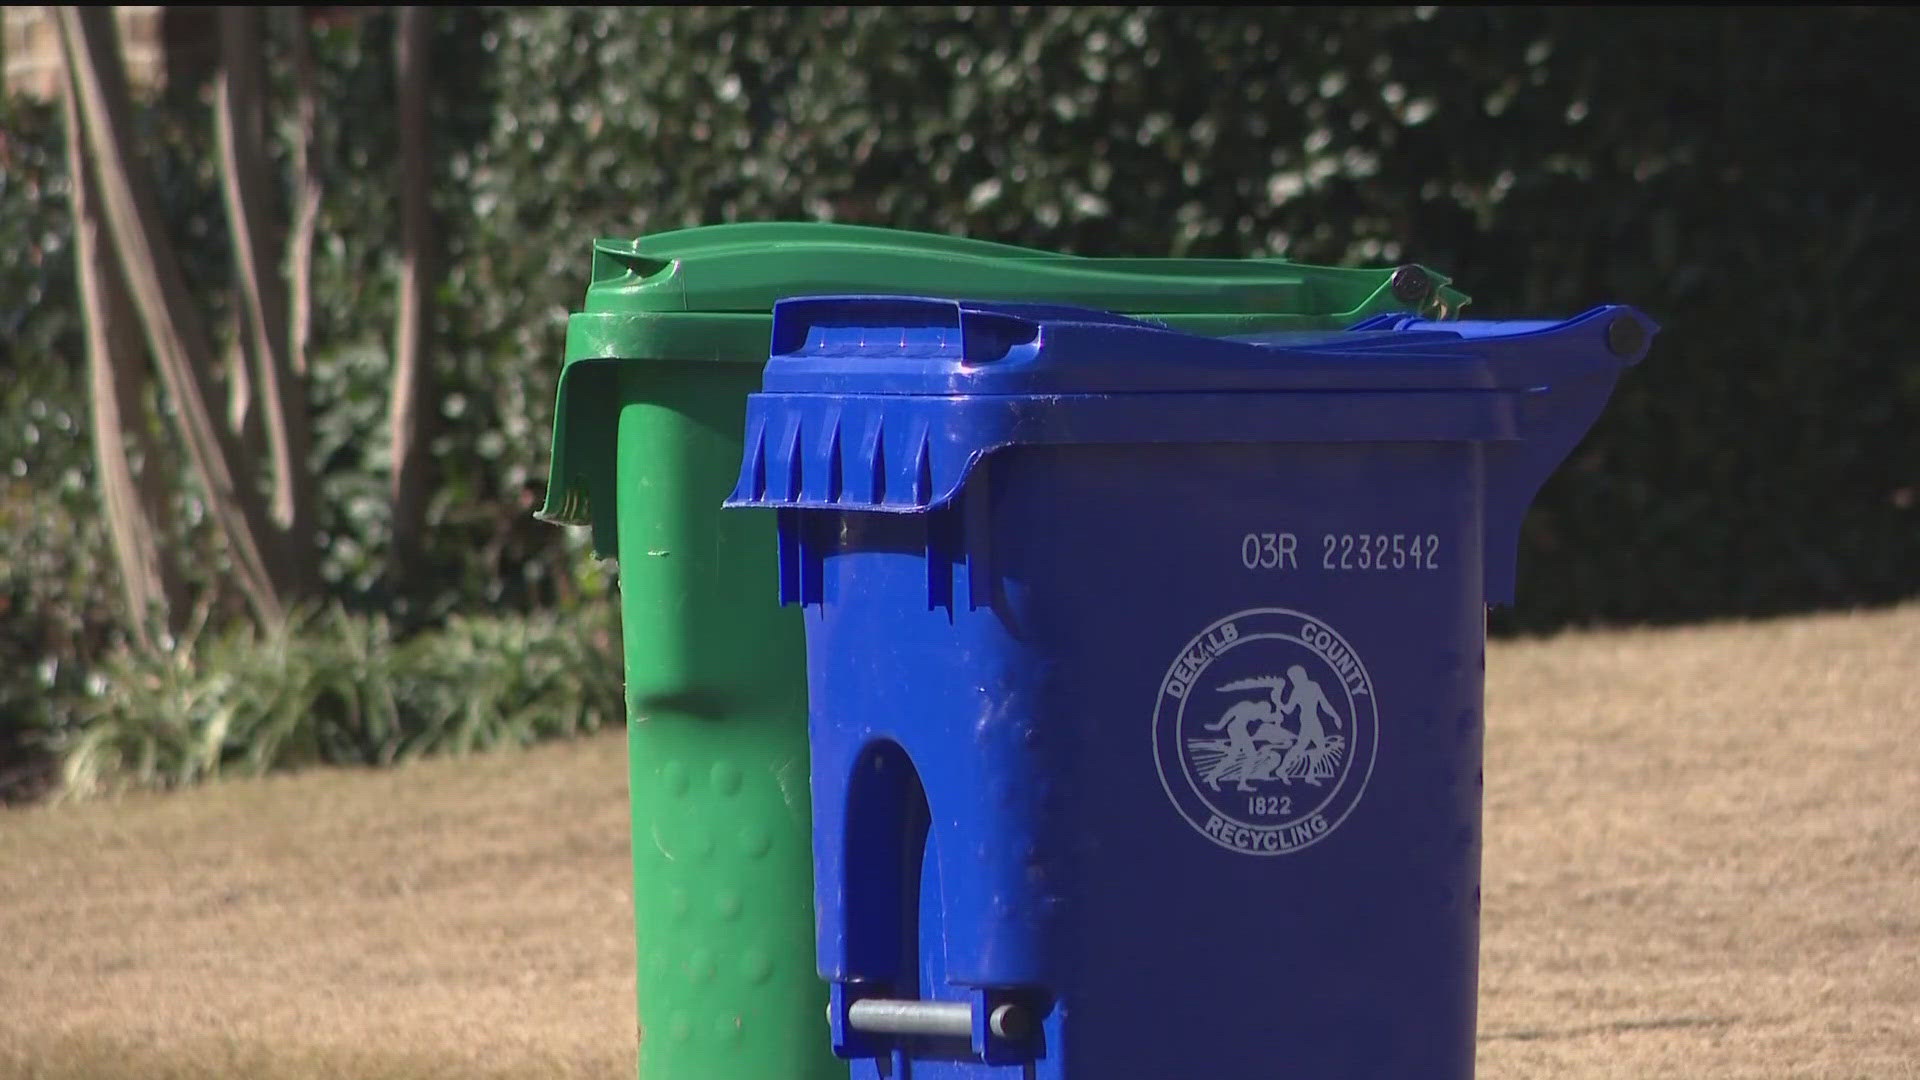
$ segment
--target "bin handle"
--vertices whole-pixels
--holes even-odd
[[[970,1003],[909,999],[861,998],[847,1006],[847,1025],[856,1030],[875,1033],[970,1038],[973,1031],[974,1005]],[[996,1038],[1022,1040],[1031,1032],[1031,1018],[1022,1006],[1012,1003],[1003,1003],[994,1007],[988,1015],[988,1029]]]

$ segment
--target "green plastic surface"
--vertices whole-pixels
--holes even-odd
[[[800,628],[770,599],[778,595],[772,520],[744,522],[716,513],[713,491],[731,486],[740,450],[742,402],[758,381],[756,369],[663,360],[624,372],[616,443],[621,529],[619,559],[625,656],[640,1026],[639,1075],[650,1080],[740,1077],[821,1078],[847,1075],[825,1046],[825,989],[814,970],[804,655]]]
[[[831,224],[770,223],[715,226],[595,243],[585,310],[570,317],[556,413],[545,521],[591,525],[596,553],[618,556],[626,671],[641,1080],[827,1080],[848,1074],[827,1048],[826,985],[815,973],[803,630],[796,611],[778,607],[773,515],[721,513],[740,460],[746,396],[758,387],[769,344],[772,305],[787,295],[875,292],[1085,304],[1215,334],[1340,327],[1381,311],[1408,310],[1447,318],[1467,301],[1430,270],[1414,304],[1396,299],[1391,270],[1344,270],[1261,260],[1091,259],[949,237]]]

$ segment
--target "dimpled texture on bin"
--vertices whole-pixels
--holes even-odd
[[[591,526],[595,551],[618,558],[628,706],[641,1080],[810,1080],[846,1074],[823,1042],[827,989],[814,972],[803,634],[797,615],[775,603],[774,525],[763,516],[722,514],[719,508],[737,469],[746,396],[759,385],[776,299],[802,293],[879,288],[1100,304],[1209,334],[1336,328],[1379,313],[1449,315],[1465,302],[1443,277],[1421,268],[1334,269],[1263,260],[1088,259],[951,237],[831,224],[758,223],[708,227],[595,243],[585,309],[569,318],[544,520]]]
[[[1265,335],[1259,342],[1205,339],[1098,312],[897,297],[820,297],[781,303],[762,391],[752,396],[732,507],[775,509],[782,602],[802,608],[808,639],[819,966],[833,984],[832,1040],[857,1077],[1107,1079],[1464,1078],[1472,1075],[1478,939],[1484,609],[1512,598],[1515,537],[1536,489],[1583,435],[1656,328],[1631,308],[1603,307],[1566,321],[1455,323],[1384,317],[1343,333]],[[852,1019],[859,1002],[941,1002],[970,1020],[971,1035],[882,1032]],[[1000,1034],[986,1021],[1010,1008],[1034,1022]]]

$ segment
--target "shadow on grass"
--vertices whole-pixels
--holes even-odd
[[[202,1039],[171,1041],[98,1035],[62,1034],[10,1043],[0,1041],[0,1074],[12,1080],[123,1080],[129,1076],[150,1080],[586,1080],[630,1076],[632,1059],[591,1061],[545,1059],[480,1063],[471,1055],[401,1047],[326,1047],[267,1045],[255,1041]]]
[[[1677,630],[1732,625],[1754,624],[1884,613],[1906,608],[1920,609],[1920,591],[1891,597],[1811,603],[1782,603],[1721,612],[1688,612],[1665,617],[1628,620],[1606,618],[1549,620],[1534,624],[1527,619],[1524,593],[1518,605],[1492,608],[1488,615],[1489,638],[1496,641],[1546,640],[1564,635],[1652,630]]]
[[[1741,1017],[1669,1017],[1643,1020],[1625,1020],[1561,1028],[1527,1028],[1502,1031],[1483,1031],[1477,1037],[1482,1041],[1533,1041],[1573,1039],[1596,1035],[1609,1035],[1651,1030],[1729,1027],[1741,1022]]]

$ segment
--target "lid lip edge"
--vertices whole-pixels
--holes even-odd
[[[800,389],[766,386],[749,394],[753,400],[804,399],[844,401],[912,399],[947,402],[987,400],[1043,399],[1064,404],[1103,399],[1157,397],[1187,399],[1211,396],[1237,399],[1263,396],[1342,395],[1525,395],[1552,388],[1549,382],[1532,382],[1515,385],[1443,385],[1391,386],[1386,385],[1266,386],[1223,385],[1191,387],[1097,388],[1075,390],[1041,387],[1007,390],[886,389],[866,390]]]
[[[1328,441],[1328,432],[1303,433],[1287,428],[1271,431],[1272,415],[1255,410],[1248,421],[1248,398],[1270,395],[1227,394],[1239,403],[1246,425],[1226,430],[1179,425],[1172,431],[1154,426],[1129,434],[1125,430],[1142,416],[1136,400],[1118,417],[1120,427],[1101,423],[1035,428],[1002,396],[991,411],[959,426],[942,429],[953,437],[936,440],[959,458],[936,470],[932,482],[909,499],[890,499],[883,495],[819,494],[815,481],[795,480],[784,493],[771,493],[753,472],[766,445],[759,433],[770,431],[781,410],[761,394],[751,398],[747,421],[749,435],[733,487],[720,502],[723,509],[769,509],[808,512],[919,515],[938,511],[958,498],[986,459],[1015,448],[1053,448],[1115,445],[1320,444]],[[1411,430],[1388,435],[1336,435],[1333,442],[1524,444],[1532,440],[1520,420],[1518,393],[1468,392],[1454,395],[1456,405],[1471,406],[1441,422],[1428,415]],[[925,408],[904,415],[910,439],[918,439],[924,453],[932,430],[926,426]],[[1070,405],[1103,403],[1143,395],[1052,395]],[[1357,422],[1362,430],[1380,423],[1378,413],[1371,411],[1332,421],[1339,428]],[[831,409],[814,415],[833,427],[857,419]],[[781,429],[796,435],[807,414],[800,410]],[[818,455],[795,458],[821,465]],[[787,397],[835,397],[831,395],[773,395]],[[828,470],[841,468],[837,453]]]
[[[887,287],[885,282],[855,279],[846,283],[759,288],[765,283],[732,284],[722,263],[748,263],[770,257],[828,259],[837,254],[887,257],[916,265],[915,278],[935,267],[977,274],[999,268],[1009,275],[1069,284],[1074,277],[1098,279],[1085,286],[1086,295],[1068,296],[1054,302],[1107,307],[1101,283],[1129,286],[1135,292],[1168,294],[1171,305],[1139,313],[1147,315],[1257,314],[1231,299],[1235,293],[1281,290],[1307,294],[1338,291],[1333,310],[1290,313],[1327,316],[1355,316],[1384,309],[1430,313],[1453,279],[1419,262],[1377,267],[1315,264],[1274,258],[1197,258],[1162,256],[1082,256],[933,233],[833,223],[771,223],[776,227],[871,230],[874,240],[855,239],[834,231],[817,238],[782,237],[766,241],[747,234],[715,236],[695,244],[649,244],[650,235],[635,239],[595,238],[594,249],[671,264],[671,271],[643,280],[615,276],[589,284],[587,300],[609,299],[623,307],[653,291],[665,302],[638,307],[643,311],[675,311],[719,314],[759,312],[780,299],[852,288],[861,291]],[[1393,297],[1392,280],[1407,268],[1417,268],[1430,289],[1418,304]],[[746,306],[697,304],[701,293],[750,293],[764,292],[764,298]],[[766,223],[727,223],[670,232],[744,229]],[[932,243],[887,241],[899,238],[932,238]],[[1211,303],[1219,294],[1227,294],[1227,303]],[[687,281],[696,272],[703,281]]]

